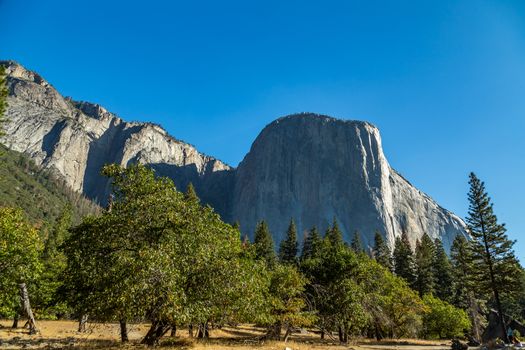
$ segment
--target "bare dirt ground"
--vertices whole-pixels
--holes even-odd
[[[259,339],[264,333],[263,329],[248,325],[243,325],[238,327],[227,327],[212,330],[210,339],[205,341],[189,338],[187,329],[178,330],[177,337],[173,338],[167,336],[163,338],[160,347],[167,350],[171,349],[246,350],[250,349],[271,350],[283,350],[287,347],[293,350],[303,350],[312,349],[321,350],[325,349],[336,350],[348,349],[359,350],[446,350],[450,349],[450,341],[392,340],[377,342],[369,340],[357,340],[350,344],[342,346],[334,339],[321,341],[319,335],[310,332],[306,334],[294,334],[288,342],[263,341]],[[72,321],[41,321],[37,323],[41,334],[30,336],[25,328],[11,329],[11,321],[0,321],[0,350],[11,349],[119,349],[123,350],[140,349],[147,349],[138,343],[148,329],[148,325],[142,324],[129,325],[129,333],[130,343],[123,345],[119,343],[119,324],[103,324],[89,323],[85,333],[77,333],[77,323]]]

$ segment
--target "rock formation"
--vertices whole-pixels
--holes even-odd
[[[240,222],[242,232],[252,235],[257,222],[263,219],[267,221],[276,241],[280,241],[291,218],[296,222],[299,232],[303,232],[315,225],[323,231],[336,217],[347,241],[358,230],[365,244],[370,245],[376,230],[384,234],[391,245],[397,236],[406,230],[413,243],[425,232],[434,238],[441,238],[447,248],[457,234],[464,234],[464,223],[457,216],[442,208],[429,197],[418,190],[390,167],[383,153],[378,129],[366,122],[340,120],[315,114],[301,114],[281,118],[268,125],[255,140],[250,151],[235,170],[215,158],[199,153],[193,146],[175,139],[159,126],[149,123],[126,122],[98,105],[64,98],[43,78],[12,61],[0,62],[7,67],[9,94],[7,135],[1,141],[9,148],[27,154],[43,167],[52,169],[64,177],[70,187],[102,203],[106,201],[109,191],[108,181],[99,175],[101,166],[107,163],[126,165],[133,161],[149,164],[161,175],[171,177],[179,189],[183,190],[191,181],[202,200],[211,205],[227,220]]]

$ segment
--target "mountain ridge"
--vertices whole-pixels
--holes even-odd
[[[448,248],[456,234],[465,234],[464,224],[461,219],[435,202],[431,197],[416,188],[389,165],[383,153],[379,129],[370,122],[340,119],[321,114],[304,112],[281,117],[266,125],[254,141],[249,151],[236,168],[232,167],[216,158],[199,152],[195,147],[172,136],[158,124],[126,121],[99,104],[62,97],[58,91],[37,73],[29,71],[14,61],[0,61],[7,67],[9,94],[7,136],[2,140],[9,148],[27,154],[41,167],[54,169],[63,176],[72,188],[103,204],[109,193],[109,181],[99,175],[100,167],[108,162],[126,165],[132,162],[148,163],[159,175],[171,177],[179,189],[183,190],[191,182],[204,203],[209,204],[228,222],[239,221],[244,233],[252,234],[257,222],[263,219],[267,220],[277,242],[282,238],[289,220],[293,217],[301,233],[315,225],[323,231],[335,216],[341,224],[345,238],[348,242],[356,229],[360,233],[365,243],[370,246],[374,232],[379,230],[391,244],[402,232],[410,231],[412,244],[426,231],[434,238],[441,238]]]

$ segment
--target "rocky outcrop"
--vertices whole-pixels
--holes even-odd
[[[6,68],[9,93],[7,116],[10,120],[6,128],[6,136],[2,141],[5,145],[13,150],[26,153],[42,167],[53,169],[64,177],[70,187],[102,203],[107,200],[109,188],[107,179],[99,175],[101,167],[109,162],[126,165],[133,161],[152,165],[159,174],[173,178],[178,188],[184,190],[188,183],[192,182],[205,201],[215,206],[219,212],[225,213],[228,209],[221,197],[229,192],[228,187],[231,167],[214,158],[199,153],[193,146],[175,139],[159,126],[149,123],[126,122],[97,104],[78,102],[63,97],[50,84],[37,74],[12,61],[1,62]]]
[[[278,242],[282,239],[291,218],[295,220],[299,233],[316,226],[324,231],[334,218],[338,221],[346,240],[350,241],[355,231],[360,234],[364,244],[372,246],[375,231],[379,231],[391,242],[405,230],[414,244],[426,231],[432,238],[441,238],[448,248],[457,234],[464,234],[464,223],[456,216],[442,208],[429,197],[418,190],[390,167],[383,153],[379,129],[367,122],[341,120],[314,114],[299,114],[278,119],[266,127],[255,140],[250,151],[238,167],[236,174],[233,199],[232,218],[239,220],[242,230],[252,233],[258,220],[265,219]]]
[[[179,189],[184,189],[192,181],[202,201],[211,205],[228,221],[239,221],[243,232],[252,235],[257,222],[263,219],[267,221],[276,241],[280,241],[292,217],[301,233],[315,225],[323,231],[336,217],[347,241],[357,230],[365,244],[371,245],[375,231],[381,231],[391,244],[402,232],[408,232],[413,243],[425,232],[434,238],[441,238],[447,248],[457,234],[464,234],[464,223],[455,215],[442,208],[429,197],[418,190],[390,167],[383,153],[378,129],[366,122],[340,120],[321,115],[301,114],[278,119],[266,127],[257,138],[243,161],[234,169],[214,158],[200,153],[192,146],[172,137],[158,125],[147,123],[126,122],[97,104],[64,98],[43,78],[14,62],[0,62],[7,67],[9,93],[7,134],[1,141],[9,148],[27,154],[42,167],[53,169],[62,176],[70,187],[102,203],[106,201],[109,190],[108,180],[99,175],[100,169],[106,163],[128,164],[132,162],[139,162],[151,165],[159,175],[171,177]]]

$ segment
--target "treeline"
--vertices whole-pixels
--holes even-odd
[[[300,327],[317,329],[321,337],[336,337],[343,343],[354,337],[409,337],[442,338],[461,337],[481,329],[485,309],[497,303],[497,293],[502,307],[523,303],[522,288],[505,288],[515,283],[514,276],[523,280],[523,272],[512,252],[512,242],[506,240],[504,228],[491,219],[491,226],[484,222],[484,238],[499,232],[500,241],[489,243],[489,253],[493,253],[492,271],[496,280],[481,279],[488,258],[479,250],[475,219],[468,221],[473,240],[457,237],[449,259],[441,243],[425,235],[412,248],[406,234],[396,240],[393,252],[378,232],[375,237],[375,245],[370,252],[364,250],[356,233],[350,245],[345,243],[336,220],[322,236],[315,227],[307,233],[300,250],[293,219],[276,255],[272,237],[264,220],[257,225],[253,243],[242,237],[237,225],[224,224],[209,206],[202,206],[191,185],[184,194],[178,191],[170,179],[156,177],[153,171],[141,165],[134,165],[125,169],[112,164],[103,168],[103,174],[113,180],[113,196],[107,209],[98,215],[85,217],[79,225],[71,227],[71,213],[65,210],[48,235],[43,239],[18,209],[0,208],[0,315],[16,319],[25,312],[18,296],[22,284],[27,285],[36,317],[81,319],[80,326],[88,319],[100,322],[120,322],[122,341],[127,341],[128,323],[148,321],[152,324],[142,343],[154,346],[169,330],[175,336],[177,329],[188,327],[192,336],[206,338],[214,328],[248,322],[266,327],[269,339],[286,339]],[[490,209],[480,210],[485,217]],[[471,180],[473,187],[483,185]]]

